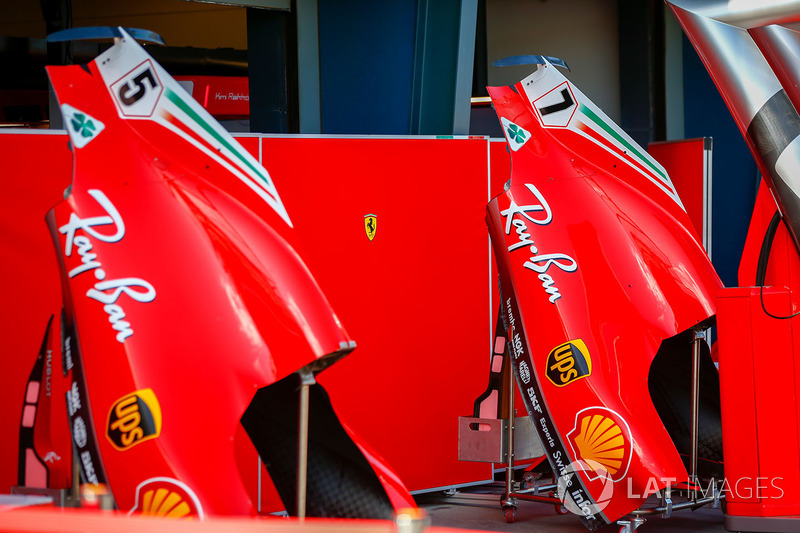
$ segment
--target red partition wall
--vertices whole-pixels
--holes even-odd
[[[238,139],[253,155],[260,156],[276,183],[302,243],[301,253],[359,348],[319,376],[343,419],[387,459],[412,491],[474,483],[491,479],[490,465],[457,461],[458,416],[471,415],[473,400],[486,388],[492,332],[489,242],[483,219],[488,195],[489,165],[487,139],[276,138],[246,135]],[[4,342],[0,391],[0,493],[6,493],[17,481],[17,438],[26,380],[34,362],[49,315],[61,308],[57,264],[43,216],[61,197],[71,178],[71,158],[65,134],[5,132],[0,133],[4,209],[0,213],[0,247],[4,257],[0,282],[3,296],[1,331]],[[253,493],[258,485],[257,457],[249,443],[236,446],[244,482]],[[262,509],[278,511],[278,502],[263,471]],[[371,241],[366,234],[366,215],[375,215],[376,231]],[[64,412],[63,395],[54,398],[54,413]]]
[[[412,491],[455,485],[490,479],[489,464],[458,462],[457,417],[471,414],[473,401],[486,386],[492,329],[490,303],[489,242],[483,219],[487,196],[487,141],[483,139],[393,139],[265,138],[262,144],[262,156],[289,211],[304,248],[301,253],[351,336],[359,345],[353,353],[320,375],[338,413],[389,462]],[[373,214],[376,232],[370,241],[365,226],[366,217]]]
[[[17,462],[18,434],[27,380],[37,356],[51,314],[59,315],[61,307],[61,289],[56,256],[44,218],[47,211],[60,200],[71,179],[72,161],[66,134],[16,134],[0,133],[0,179],[2,207],[0,211],[0,327],[2,342],[0,362],[0,486],[0,493],[8,493],[11,486],[17,484]],[[56,431],[53,437],[60,458],[70,448],[65,404],[63,394],[52,393],[53,413],[64,413],[53,422],[60,422],[61,435]],[[53,368],[60,369],[59,354],[54,354]]]
[[[708,254],[711,255],[711,161],[712,141],[710,137],[650,143],[647,150],[667,171],[698,235]]]

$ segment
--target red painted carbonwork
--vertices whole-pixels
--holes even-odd
[[[88,482],[108,481],[120,510],[136,509],[148,486],[168,484],[194,514],[249,514],[254,510],[238,476],[234,453],[234,436],[241,416],[257,390],[309,365],[318,370],[355,347],[294,247],[290,220],[266,171],[201,110],[138,45],[126,38],[87,66],[48,67],[70,135],[74,157],[73,181],[67,197],[47,215],[61,266],[65,308],[63,348],[73,384],[67,398],[76,449]],[[388,491],[394,505],[414,503],[400,482],[386,475],[386,465],[375,465],[380,478],[392,481]]]
[[[612,521],[640,507],[646,494],[688,478],[686,470],[653,405],[647,387],[648,370],[662,341],[707,321],[715,314],[714,294],[721,284],[665,172],[548,63],[513,88],[495,86],[488,89],[507,136],[512,160],[511,187],[493,200],[487,208],[487,222],[499,268],[503,307],[519,385],[528,410],[544,444],[552,467],[559,473],[578,460],[586,466],[568,488],[590,530]]]

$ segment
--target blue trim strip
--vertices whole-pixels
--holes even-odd
[[[91,40],[121,38],[123,37],[122,33],[118,27],[109,27],[98,26],[94,27],[87,27],[71,28],[55,32],[47,36],[47,42],[59,42],[81,40]],[[134,28],[124,28],[126,32],[132,36],[135,40],[164,45],[165,43],[159,34],[149,30]]]

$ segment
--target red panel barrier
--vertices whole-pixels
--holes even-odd
[[[18,431],[28,375],[31,371],[51,315],[56,314],[55,331],[58,339],[58,318],[61,307],[61,289],[55,252],[44,218],[46,212],[59,201],[71,178],[71,157],[66,134],[10,134],[2,132],[0,136],[0,158],[3,162],[2,170],[3,204],[0,214],[0,256],[4,259],[0,268],[0,294],[4,295],[0,309],[0,325],[3,342],[2,370],[0,374],[0,443],[0,493],[8,493],[11,486],[17,484]],[[70,450],[65,404],[63,393],[52,393],[54,419],[53,444],[61,450]],[[60,353],[54,353],[54,366],[60,369]],[[68,453],[58,453],[59,460],[69,461]]]
[[[724,488],[727,502],[727,528],[733,530],[768,531],[786,531],[790,529],[773,529],[768,521],[753,529],[755,522],[741,522],[741,517],[784,517],[800,515],[800,454],[799,411],[796,399],[800,382],[795,347],[800,347],[800,326],[797,318],[779,320],[766,314],[765,309],[775,316],[787,316],[798,310],[790,302],[791,292],[781,288],[762,288],[742,287],[721,290],[718,307],[719,358],[723,432],[726,484]]]
[[[320,380],[329,392],[338,414],[385,458],[412,491],[467,483],[491,478],[489,466],[457,461],[457,417],[470,414],[473,400],[484,390],[493,325],[489,300],[489,242],[482,215],[487,198],[487,142],[483,139],[298,139],[264,137],[263,159],[284,199],[304,248],[301,254],[358,347],[352,354],[321,374]],[[374,215],[375,233],[371,241],[366,230],[369,215]]]
[[[304,248],[301,252],[350,334],[359,343],[355,352],[320,375],[340,415],[384,456],[413,491],[445,487],[491,479],[490,465],[457,461],[457,417],[470,414],[473,400],[485,389],[493,328],[493,311],[490,306],[489,243],[483,219],[488,187],[487,141],[483,139],[342,139],[266,137],[263,141],[263,161],[281,192]],[[0,136],[0,155],[4,162],[5,208],[0,215],[0,242],[5,258],[1,285],[6,298],[0,327],[9,354],[0,377],[0,431],[5,437],[0,445],[0,494],[17,484],[17,438],[26,381],[43,336],[48,317],[60,309],[60,285],[53,247],[42,217],[58,200],[71,179],[71,158],[65,134],[3,132]],[[257,491],[257,456],[248,441],[236,443],[237,458],[250,494]],[[266,472],[262,470],[263,510],[269,512],[280,508]],[[62,393],[53,399],[54,419],[64,420],[60,440],[69,446]],[[256,156],[262,150],[260,138],[246,135],[237,140]],[[371,241],[366,233],[367,215],[375,215],[376,231]]]
[[[709,255],[711,248],[711,214],[710,210],[711,200],[711,138],[701,138],[673,141],[657,142],[648,144],[648,151],[667,171],[697,233],[701,237],[701,241]]]

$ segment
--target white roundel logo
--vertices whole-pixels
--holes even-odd
[[[73,423],[73,435],[75,443],[79,448],[83,448],[87,443],[88,438],[87,433],[86,425],[81,416],[76,416]]]
[[[521,380],[527,385],[530,381],[531,375],[530,370],[526,362],[523,361],[519,363],[519,373]]]
[[[578,481],[581,472],[596,474],[599,469],[603,469],[602,465],[591,466],[582,460],[578,460],[568,465],[562,472],[557,483],[557,494],[564,507],[574,514],[587,517],[594,516],[603,511],[610,502],[614,491],[614,484],[609,475],[601,477],[602,488],[595,503],[585,499],[575,489],[579,485],[572,480]],[[578,493],[578,499],[574,496]]]

